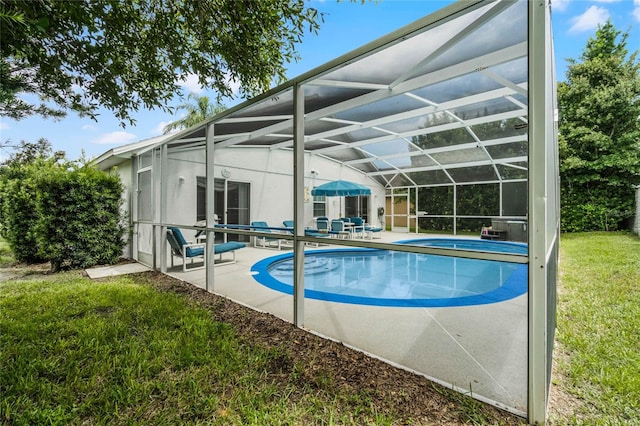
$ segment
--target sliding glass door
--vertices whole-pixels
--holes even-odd
[[[250,225],[250,184],[222,179],[214,179],[215,191],[214,212],[217,216],[219,224],[227,224]],[[204,220],[206,216],[206,179],[203,177],[198,177],[197,206],[198,220]],[[249,237],[229,234],[227,234],[227,241],[236,241],[249,242]],[[224,234],[216,234],[216,243],[223,242]]]

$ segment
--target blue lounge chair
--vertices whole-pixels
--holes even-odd
[[[171,257],[171,266],[174,267],[174,257],[182,257],[183,271],[184,272],[205,268],[205,255],[204,257],[206,243],[190,243],[186,241],[180,229],[173,227],[168,227],[167,238],[172,250]],[[231,264],[236,262],[235,250],[246,247],[246,244],[239,242],[232,241],[225,243],[215,244],[213,250],[214,254],[218,254],[220,256],[219,260],[221,261],[220,265],[224,265]],[[190,259],[192,265],[194,259],[202,257],[202,265],[195,267],[187,268],[187,259]],[[233,256],[230,261],[222,262],[222,254],[231,252]]]
[[[259,236],[254,236],[254,247],[259,247],[268,248],[268,247],[280,249],[282,248],[283,243],[287,243],[287,240],[285,239],[274,237],[274,238]],[[252,221],[251,224],[252,231],[253,230],[265,233],[272,233],[271,227],[266,222],[262,221]]]
[[[319,232],[319,229],[311,229],[305,228],[305,236],[310,236],[320,238],[325,238],[330,237],[330,236],[328,232]],[[284,227],[288,229],[293,235],[294,232],[294,221],[292,220],[284,220],[283,223]],[[320,244],[316,244],[317,247]],[[313,243],[307,243],[310,244],[315,244]]]
[[[175,227],[167,227],[167,239],[172,249],[171,262],[171,266],[174,267],[174,256],[182,258],[183,272],[204,268],[204,259],[205,243],[190,243],[186,241],[181,231]],[[202,265],[197,267],[187,268],[187,259],[190,259],[192,265],[195,258],[202,258]]]
[[[378,234],[384,229],[380,227],[374,227],[367,225],[364,226],[364,231],[368,236],[369,239],[373,239],[373,235],[376,234]]]
[[[220,265],[226,265],[231,264],[236,262],[235,250],[246,247],[245,243],[234,241],[228,241],[230,242],[215,244],[213,250],[214,254],[219,254]],[[223,253],[232,253],[232,259],[227,261],[223,261],[222,256]]]

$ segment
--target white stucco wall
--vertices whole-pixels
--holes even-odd
[[[124,187],[122,195],[123,203],[122,201],[121,210],[125,223],[126,228],[123,237],[127,243],[123,248],[123,257],[128,258],[132,257],[131,231],[129,226],[130,222],[130,213],[132,210],[133,197],[132,196],[134,188],[133,189],[131,160],[127,160],[119,165],[117,168],[117,172]]]
[[[251,200],[250,213],[251,221],[265,221],[272,226],[281,226],[283,220],[293,219],[293,174],[292,151],[286,150],[274,150],[258,147],[234,147],[217,150],[215,154],[215,178],[224,178],[222,174],[223,170],[227,173],[227,180],[251,184]],[[196,177],[205,175],[204,149],[198,149],[168,153],[167,198],[169,202],[167,212],[167,222],[171,223],[192,225],[196,220]],[[372,191],[369,207],[369,217],[376,217],[376,209],[384,205],[384,188],[375,181],[357,171],[325,158],[305,154],[305,185],[310,192],[313,187],[339,178],[367,185]],[[329,197],[327,204],[327,216],[332,218],[342,216],[340,209],[344,210],[344,201],[337,197]],[[304,202],[305,208],[306,226],[314,226],[312,196]],[[317,173],[311,175],[312,170]]]

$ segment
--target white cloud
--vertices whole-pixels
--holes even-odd
[[[0,130],[9,130],[10,128],[10,127],[7,123],[1,122],[0,123]]]
[[[606,8],[595,6],[591,6],[586,12],[572,19],[571,20],[572,25],[569,31],[573,33],[578,32],[591,31],[597,29],[598,25],[606,23],[609,18],[609,12]]]
[[[188,90],[189,92],[199,94],[203,91],[203,87],[199,83],[197,75],[193,74],[188,74],[183,81],[179,81],[178,84],[182,87]]]
[[[561,12],[567,9],[570,0],[552,0],[551,2],[552,10],[557,11]]]
[[[182,87],[191,93],[200,94],[205,90],[200,84],[197,75],[193,74],[189,74],[184,77],[184,81],[178,81],[178,85]],[[233,94],[237,94],[240,89],[240,82],[233,79],[228,72],[225,77],[225,83],[231,90]]]
[[[82,130],[94,130],[95,128],[96,127],[90,124],[86,124],[81,127]]]
[[[634,0],[634,6],[633,15],[636,21],[639,22],[640,22],[640,0]]]
[[[154,136],[162,135],[164,132],[164,128],[171,122],[165,121],[161,121],[152,129],[150,133]],[[179,130],[177,129],[169,133],[174,133]]]
[[[103,145],[110,144],[124,144],[132,142],[136,140],[137,136],[133,134],[127,132],[121,131],[116,131],[114,132],[106,133],[97,138],[92,141],[92,143],[97,144]]]

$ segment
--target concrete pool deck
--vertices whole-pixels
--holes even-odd
[[[527,411],[527,316],[528,302],[526,293],[513,299],[493,304],[457,307],[417,308],[368,306],[304,299],[304,328],[325,337],[333,339],[393,364],[426,376],[434,380],[521,415]],[[293,322],[293,297],[270,289],[257,282],[252,276],[251,266],[260,260],[286,252],[282,250],[247,247],[236,252],[237,263],[216,267],[212,292],[257,310],[269,313],[289,322]],[[169,275],[202,288],[206,288],[204,269],[184,273],[180,266],[166,271]],[[380,241],[391,242],[412,238],[415,234],[383,232]],[[437,235],[419,235],[426,239]],[[323,246],[319,249],[325,249],[333,246]]]

